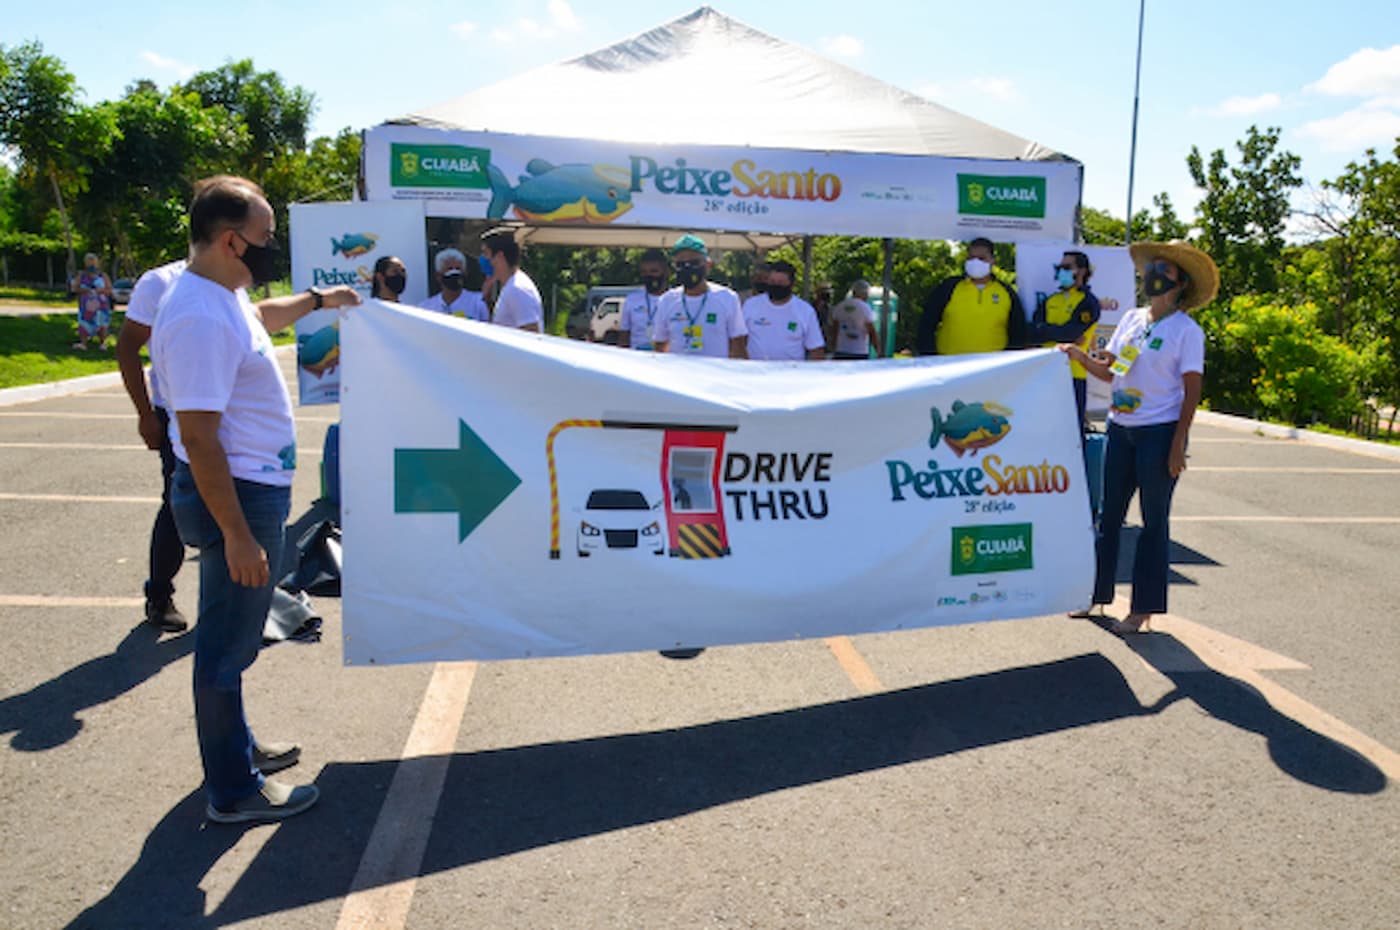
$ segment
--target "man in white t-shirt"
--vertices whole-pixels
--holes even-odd
[[[619,330],[618,343],[620,347],[651,351],[655,321],[659,308],[660,299],[667,289],[665,256],[660,250],[652,248],[643,253],[638,265],[639,273],[643,286],[627,295],[622,311],[622,322]]]
[[[747,352],[749,358],[759,360],[822,360],[825,355],[825,344],[814,308],[806,301],[793,295],[795,267],[782,260],[769,263],[766,292],[752,297],[742,306],[747,333]]]
[[[662,295],[656,318],[653,345],[655,351],[714,357],[747,358],[747,331],[738,295],[730,288],[708,282],[707,275],[711,265],[706,245],[699,236],[687,234],[680,237],[671,249],[672,268],[680,285]]]
[[[490,322],[490,311],[480,292],[465,288],[466,268],[466,257],[459,249],[449,248],[438,252],[433,262],[440,285],[440,291],[430,297],[419,306],[424,309],[484,322]]]
[[[177,460],[171,481],[171,507],[182,541],[201,550],[199,612],[193,653],[195,721],[205,778],[206,818],[219,823],[275,821],[307,810],[319,796],[314,785],[296,787],[265,779],[264,774],[296,763],[301,749],[295,745],[256,741],[243,711],[242,672],[256,660],[282,548],[296,458],[296,434],[288,388],[269,336],[315,309],[359,302],[354,289],[314,290],[254,307],[244,290],[276,277],[275,215],[258,186],[246,179],[221,176],[198,182],[190,211],[190,262],[161,302],[149,342],[156,372],[171,418],[170,441]]]
[[[483,238],[483,253],[492,266],[492,278],[501,285],[492,316],[492,322],[536,333],[542,332],[543,320],[542,300],[532,279],[520,267],[520,248],[512,233],[504,231],[489,234]]]
[[[168,438],[169,415],[165,408],[155,370],[151,371],[149,390],[140,355],[141,348],[148,343],[158,307],[167,290],[185,269],[187,262],[182,259],[147,271],[138,279],[129,299],[124,322],[118,336],[116,353],[124,385],[138,415],[138,432],[147,448],[159,452],[162,475],[162,500],[152,528],[149,549],[149,574],[144,586],[145,601],[144,621],[162,632],[177,633],[187,629],[187,620],[174,603],[174,579],[185,559],[185,548],[176,529],[169,502],[170,481],[175,465],[175,457]]]
[[[870,346],[876,346],[876,356],[879,356],[877,331],[874,324],[875,314],[868,302],[869,286],[865,280],[856,280],[851,286],[849,297],[832,308],[829,339],[834,351],[834,358],[838,360],[861,360],[870,358]]]

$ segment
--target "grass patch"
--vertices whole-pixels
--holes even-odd
[[[0,287],[0,300],[44,306],[51,306],[56,308],[69,307],[76,313],[76,298],[68,295],[62,290],[53,290],[37,288],[13,286]]]
[[[43,314],[23,317],[0,316],[0,388],[12,387],[63,380],[119,370],[114,349],[103,351],[94,347],[82,352],[71,347],[76,338],[76,314]],[[273,344],[282,345],[295,341],[293,330],[289,328],[273,335]],[[115,335],[124,319],[124,311],[114,311],[109,345],[115,345]],[[144,348],[142,361],[149,361]]]

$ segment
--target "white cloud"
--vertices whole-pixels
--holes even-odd
[[[181,79],[188,79],[198,70],[194,67],[151,51],[142,51],[141,56],[143,60],[155,67],[164,71],[174,72]]]
[[[1384,50],[1364,48],[1330,67],[1326,73],[1318,82],[1308,85],[1306,89],[1331,96],[1346,96],[1365,97],[1400,95],[1400,44]]]
[[[1239,96],[1230,97],[1213,107],[1192,109],[1190,113],[1217,117],[1250,116],[1277,110],[1284,104],[1280,94],[1270,92],[1251,97]]]
[[[947,83],[925,83],[914,88],[915,93],[931,101],[947,106],[952,106],[959,102],[970,102],[989,99],[1007,103],[1020,101],[1023,97],[1011,78],[991,76],[978,76]]]
[[[474,21],[464,20],[449,25],[449,31],[461,38],[468,38],[476,31],[477,25]]]
[[[843,34],[838,36],[820,38],[820,44],[824,51],[832,56],[846,58],[855,58],[861,56],[864,51],[864,44],[862,40],[853,36]]]
[[[582,28],[582,24],[567,0],[549,0],[547,8],[551,21],[557,29],[566,32],[573,32],[578,31]]]
[[[1315,120],[1305,124],[1297,130],[1299,135],[1314,139],[1324,151],[1356,154],[1373,147],[1383,151],[1391,149],[1400,133],[1400,108],[1392,105],[1398,101],[1378,99],[1335,116]]]

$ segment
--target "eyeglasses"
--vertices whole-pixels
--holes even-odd
[[[673,270],[677,271],[694,270],[702,269],[704,266],[704,262],[700,260],[675,261],[672,265]]]
[[[1177,268],[1169,262],[1160,259],[1150,262],[1145,268],[1146,271],[1155,271],[1166,275],[1175,279],[1169,272],[1175,272]]]

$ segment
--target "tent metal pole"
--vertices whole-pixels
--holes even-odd
[[[806,234],[803,238],[803,250],[804,280],[803,293],[804,299],[810,302],[814,291],[812,279],[813,267],[813,237]]]
[[[879,330],[881,345],[877,355],[888,358],[893,356],[892,335],[890,331],[890,305],[892,289],[893,249],[893,238],[883,238],[882,243],[883,254],[882,293]]]
[[[1145,4],[1146,0],[1140,0],[1134,92],[1129,171],[1127,191],[1127,212],[1125,226],[1125,244],[1132,244],[1132,204],[1135,168],[1135,161],[1139,107],[1139,96]]]

